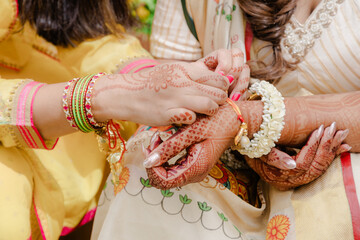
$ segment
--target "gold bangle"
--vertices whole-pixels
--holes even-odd
[[[239,144],[243,146],[248,145],[250,142],[249,138],[247,136],[248,132],[247,129],[247,125],[244,120],[242,116],[241,112],[239,108],[232,100],[228,98],[226,101],[231,105],[238,117],[238,120],[240,120],[241,124],[239,128],[239,130],[234,139],[234,143],[237,148]]]

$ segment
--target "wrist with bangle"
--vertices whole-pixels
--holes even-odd
[[[93,131],[98,130],[106,125],[106,123],[100,123],[96,122],[92,113],[91,106],[91,100],[93,88],[95,83],[97,79],[106,73],[100,73],[95,75],[96,74],[86,76],[81,78],[75,78],[69,81],[64,90],[63,95],[62,103],[64,112],[67,120],[69,122],[70,126],[85,133]]]
[[[241,123],[239,131],[234,141],[234,145],[231,149],[239,151],[242,155],[246,155],[251,158],[258,158],[269,153],[281,136],[281,132],[284,126],[285,106],[283,98],[278,90],[271,84],[265,81],[261,81],[256,83],[255,83],[250,87],[249,91],[253,94],[250,100],[255,96],[261,96],[261,100],[264,104],[262,117],[263,121],[260,126],[260,130],[256,133],[253,134],[253,139],[249,140],[247,136],[247,125],[241,115],[241,113],[238,107],[235,103],[230,104],[238,116]],[[229,103],[229,98],[227,102]]]
[[[121,121],[111,120],[104,122],[96,122],[92,109],[92,103],[93,89],[97,80],[106,73],[100,73],[95,75],[90,75],[80,78],[75,78],[69,81],[64,90],[62,102],[63,104],[63,109],[67,120],[72,127],[86,133],[94,131],[97,133],[98,144],[101,151],[107,155],[107,161],[109,162],[115,194],[121,190],[120,176],[125,168],[122,161],[123,156],[126,150],[126,141],[121,137],[120,130],[124,129]],[[158,64],[154,59],[132,59],[119,70],[119,74],[124,74],[135,73],[144,69],[152,67]]]

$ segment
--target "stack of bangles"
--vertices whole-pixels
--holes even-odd
[[[235,138],[234,142],[235,144],[231,149],[239,151],[241,155],[246,155],[251,158],[258,158],[269,153],[276,143],[280,138],[282,129],[284,128],[285,107],[284,100],[279,91],[271,84],[265,81],[261,81],[253,84],[249,89],[249,90],[252,95],[249,100],[252,100],[254,97],[261,96],[261,100],[264,105],[262,118],[263,120],[259,132],[253,134],[253,138],[251,141],[247,136],[248,133],[247,126],[241,114],[239,107],[229,99],[226,100],[233,108],[241,122],[240,128]]]
[[[63,104],[63,109],[65,113],[67,120],[72,127],[76,129],[86,133],[99,130],[106,126],[106,123],[99,123],[95,121],[93,114],[91,110],[91,100],[93,88],[96,80],[101,76],[105,75],[105,73],[99,73],[90,75],[80,78],[75,78],[69,81],[64,90],[62,102]]]

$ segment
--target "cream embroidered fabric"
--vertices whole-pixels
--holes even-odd
[[[344,2],[344,0],[327,0],[322,3],[311,15],[307,20],[305,24],[301,24],[293,15],[290,22],[286,27],[285,31],[285,35],[282,40],[282,46],[285,47],[294,59],[301,61],[306,54],[314,45],[315,39],[320,38],[323,30],[329,26],[333,18],[336,14],[338,9],[338,5]]]
[[[282,42],[283,52],[287,60],[293,61],[299,58],[303,58],[296,71],[290,72],[283,77],[277,87],[285,96],[292,96],[303,93],[305,90],[313,94],[345,92],[360,89],[360,60],[356,50],[360,51],[360,23],[360,5],[359,0],[322,0],[304,24],[300,24],[293,16],[286,30],[286,37]],[[184,17],[181,23],[173,24],[171,30],[165,34],[165,29],[169,29],[169,23],[163,19],[169,19],[173,16],[183,14],[180,1],[159,1],[160,5],[167,6],[167,9],[158,7],[155,15],[153,35],[151,39],[158,39],[170,46],[175,45],[179,47],[168,50],[172,52],[167,55],[162,54],[165,45],[160,45],[157,40],[151,43],[151,52],[154,56],[162,58],[170,58],[174,56],[181,61],[186,59],[180,58],[183,46],[179,37],[171,37],[171,33],[180,32],[187,35],[191,33],[187,28]],[[202,42],[203,56],[217,48],[237,47],[243,49],[244,43],[241,39],[236,41],[239,36],[244,36],[242,23],[235,22],[234,18],[238,11],[232,14],[232,21],[227,25],[219,25],[221,21],[201,22],[196,22],[196,16],[194,19],[196,28],[207,28],[211,27],[220,31],[215,35],[223,37],[229,35],[230,44],[211,46],[211,31],[203,31],[210,34],[202,37],[209,40]],[[271,50],[267,46],[266,42],[254,39],[252,46],[251,59],[257,58],[269,63],[272,59]],[[220,1],[219,5],[237,5],[236,1]],[[199,43],[193,45],[191,51],[199,51]],[[304,37],[302,41],[296,42],[300,36]],[[191,11],[190,15],[200,14]],[[191,47],[190,41],[186,48]],[[212,11],[208,6],[207,11]],[[233,30],[230,34],[229,29]]]
[[[301,60],[295,71],[290,72],[283,77],[277,86],[284,95],[291,96],[298,94],[301,89],[305,89],[313,94],[337,93],[360,90],[360,58],[356,51],[360,52],[360,24],[360,9],[358,0],[322,0],[303,26],[293,17],[287,27],[285,39],[282,42],[282,48],[286,59],[290,61]],[[265,48],[260,51],[261,47],[265,45],[263,41],[254,40],[252,55],[259,51],[258,57],[266,62],[271,61],[271,52]],[[303,37],[303,41],[298,41],[300,36]]]
[[[196,60],[202,57],[202,50],[199,43],[190,31],[186,23],[183,13],[181,3],[180,1],[157,0],[157,6],[153,23],[153,28],[151,38],[151,43],[150,48],[155,58],[171,59]]]

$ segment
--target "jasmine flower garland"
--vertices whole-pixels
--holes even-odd
[[[265,81],[255,82],[250,88],[249,91],[256,94],[262,96],[261,100],[264,104],[262,120],[264,120],[260,126],[260,131],[254,134],[253,133],[253,138],[248,144],[238,145],[232,148],[238,150],[241,154],[246,155],[251,158],[258,158],[269,153],[281,136],[281,132],[284,126],[285,107],[284,100],[279,91],[271,84]],[[245,135],[243,138],[247,138]]]

